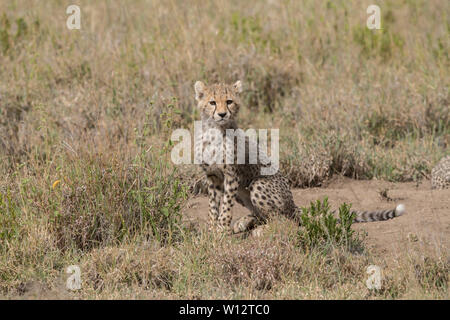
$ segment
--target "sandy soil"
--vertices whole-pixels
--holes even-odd
[[[406,214],[389,221],[355,224],[354,229],[359,230],[364,230],[368,232],[367,240],[368,246],[381,254],[389,254],[394,258],[404,250],[412,246],[422,246],[424,250],[432,250],[446,256],[450,256],[450,190],[431,190],[430,182],[426,181],[420,184],[412,183],[395,183],[374,180],[368,181],[361,181],[340,177],[329,182],[326,187],[306,189],[293,189],[294,201],[299,206],[306,206],[312,201],[328,196],[330,205],[335,209],[343,202],[351,203],[353,209],[369,210],[394,208],[398,204],[403,203],[406,207]],[[186,218],[203,224],[207,222],[208,205],[207,196],[199,196],[190,200],[184,213]],[[248,213],[248,210],[236,203],[233,209],[233,220]],[[387,197],[380,196],[382,190],[387,190]]]

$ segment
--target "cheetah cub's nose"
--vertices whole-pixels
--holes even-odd
[[[227,113],[225,112],[221,113],[218,113],[218,115],[222,118],[224,118],[225,117]]]

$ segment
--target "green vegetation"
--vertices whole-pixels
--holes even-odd
[[[66,3],[53,1],[35,2],[20,0],[0,2],[0,197],[0,296],[15,297],[30,294],[29,284],[39,284],[38,294],[49,291],[54,297],[95,298],[367,298],[365,266],[372,260],[368,252],[356,255],[345,248],[356,240],[349,222],[348,205],[339,209],[341,224],[331,217],[327,202],[312,204],[303,214],[305,233],[277,218],[268,224],[271,231],[262,239],[222,239],[194,226],[188,229],[182,219],[183,205],[197,180],[196,173],[171,165],[169,137],[173,128],[192,128],[192,121],[198,117],[192,92],[195,80],[232,82],[241,79],[245,87],[240,123],[243,128],[281,128],[281,168],[295,187],[319,186],[335,174],[360,179],[378,178],[393,181],[418,181],[429,176],[432,166],[447,152],[450,144],[449,87],[449,2],[387,1],[381,5],[383,30],[370,31],[365,28],[365,5],[358,1],[310,1],[190,2],[174,0],[160,2],[78,1],[81,11],[81,30],[66,29]],[[385,290],[374,297],[446,298],[443,273],[448,265],[442,262],[419,267],[418,276],[404,280],[401,276],[415,271],[405,261]],[[82,291],[70,293],[58,290],[67,265],[80,264],[84,279]],[[318,242],[335,243],[325,256]]]
[[[317,199],[316,203],[311,203],[309,208],[302,208],[301,219],[301,228],[299,234],[300,243],[305,248],[309,248],[321,245],[341,246],[346,249],[352,249],[361,245],[362,241],[351,227],[355,218],[355,214],[350,211],[351,205],[344,203],[340,206],[337,216],[333,214],[328,203],[328,198],[324,198],[323,202]]]

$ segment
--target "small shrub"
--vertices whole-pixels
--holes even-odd
[[[354,248],[361,244],[361,240],[351,227],[355,218],[355,214],[350,211],[351,205],[343,203],[339,209],[338,218],[335,217],[330,209],[327,196],[323,201],[317,200],[316,203],[312,202],[308,208],[302,208],[301,219],[302,226],[299,232],[299,237],[300,243],[303,247],[308,248],[320,245],[327,244],[342,246],[348,248]]]

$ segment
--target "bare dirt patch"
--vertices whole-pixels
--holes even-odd
[[[351,203],[353,209],[364,210],[386,209],[395,207],[398,203],[403,203],[406,207],[406,214],[388,221],[359,224],[354,225],[355,230],[367,231],[367,245],[379,254],[389,255],[394,259],[405,251],[414,248],[423,251],[431,251],[439,253],[445,256],[449,256],[450,234],[450,190],[431,190],[429,180],[420,184],[414,183],[394,183],[376,180],[366,181],[356,180],[341,177],[331,180],[325,188],[293,189],[294,200],[298,206],[305,206],[318,199],[322,199],[327,196],[333,208],[337,208],[342,202]],[[184,213],[186,219],[203,224],[207,223],[208,211],[208,202],[206,196],[200,196],[190,199]],[[233,209],[233,218],[236,219],[248,213],[248,210],[236,203]]]

